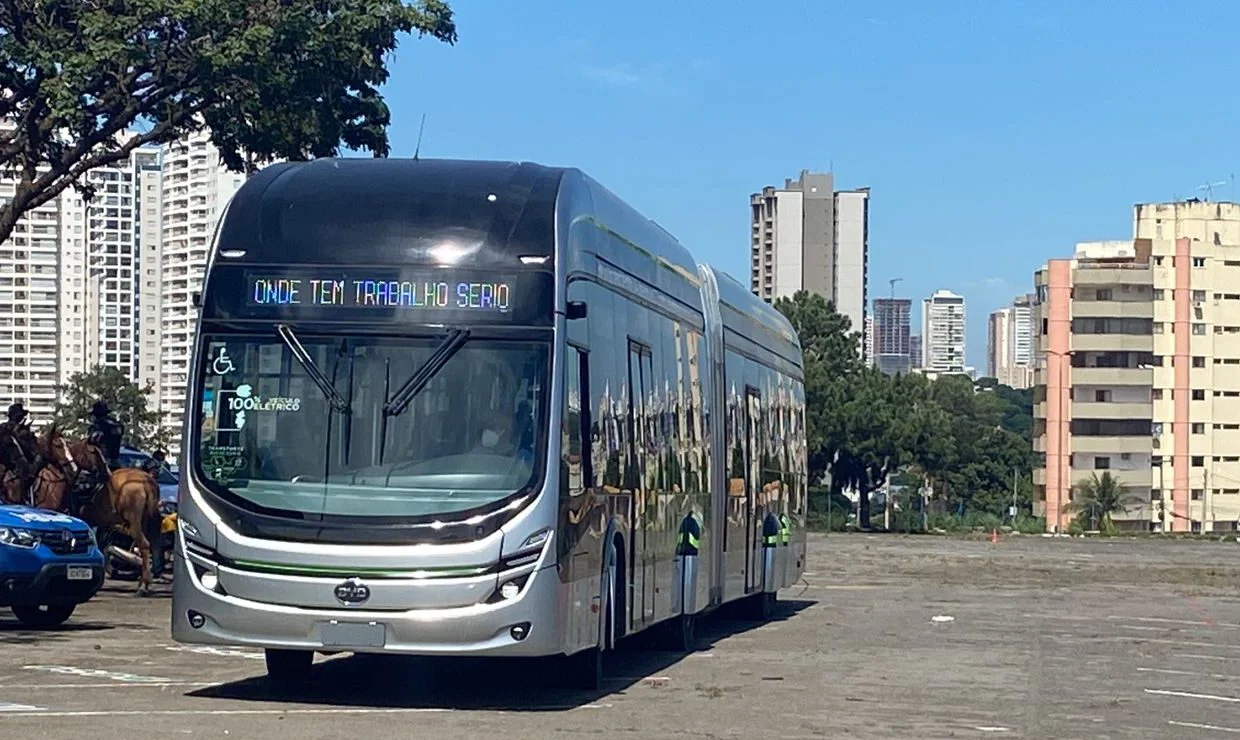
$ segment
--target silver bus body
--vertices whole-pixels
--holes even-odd
[[[221,218],[204,283],[204,314],[193,347],[183,442],[171,633],[177,642],[258,647],[279,654],[346,651],[430,655],[575,656],[595,672],[598,655],[622,637],[660,625],[691,642],[693,618],[743,598],[768,615],[776,591],[797,582],[805,569],[807,492],[801,350],[787,319],[731,278],[697,262],[679,242],[580,171],[514,164],[435,161],[322,160],[269,168],[247,182]],[[409,540],[365,542],[366,532],[335,542],[330,532],[282,536],[280,513],[222,501],[204,472],[204,380],[212,365],[206,330],[212,297],[232,288],[227,255],[246,251],[229,240],[240,229],[261,228],[273,244],[281,229],[251,213],[267,198],[290,213],[299,205],[295,178],[318,179],[340,199],[363,210],[376,193],[349,191],[370,172],[381,180],[416,183],[423,172],[448,173],[465,166],[473,177],[495,177],[497,193],[513,172],[530,172],[555,184],[547,258],[554,267],[554,315],[546,320],[550,346],[537,486],[468,521],[481,535],[438,542],[433,535],[452,520],[411,523]],[[332,171],[356,171],[358,176],[335,184]],[[432,329],[404,325],[393,332],[416,335]],[[511,254],[513,258],[536,263],[540,255]],[[379,475],[358,467],[355,481]],[[288,262],[297,261],[296,245],[289,245]]]

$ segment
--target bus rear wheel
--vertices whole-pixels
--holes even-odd
[[[314,651],[278,649],[265,649],[265,660],[268,677],[275,681],[296,681],[305,680],[313,663]]]
[[[750,597],[750,610],[754,619],[761,622],[766,622],[771,620],[774,616],[777,609],[777,594],[774,592],[761,592]]]
[[[694,651],[696,646],[696,614],[682,614],[669,620],[662,625],[663,629],[662,642],[665,647],[673,652],[690,653]]]

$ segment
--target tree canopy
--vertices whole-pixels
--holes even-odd
[[[958,515],[973,512],[1004,516],[1013,502],[1013,482],[1017,482],[1017,506],[1028,509],[1033,459],[1030,437],[1032,426],[1032,394],[999,385],[991,378],[975,382],[964,376],[942,376],[933,381],[920,374],[889,376],[861,362],[858,333],[853,332],[848,319],[820,296],[802,292],[774,303],[799,332],[804,354],[809,471],[812,483],[828,480],[832,500],[851,488],[859,494],[857,516],[860,526],[869,527],[871,494],[882,486],[890,474],[931,488],[939,507]]]
[[[1107,470],[1100,476],[1094,472],[1090,478],[1084,479],[1076,486],[1076,499],[1066,508],[1077,513],[1076,523],[1081,529],[1110,531],[1114,530],[1112,515],[1125,512],[1126,486]]]
[[[62,400],[54,411],[53,421],[72,435],[85,436],[89,425],[89,412],[95,401],[102,400],[108,404],[110,412],[125,428],[125,443],[140,449],[151,450],[157,447],[166,447],[169,442],[167,432],[160,427],[158,413],[148,410],[146,401],[148,389],[142,389],[120,370],[112,367],[97,366],[88,372],[72,374],[68,383],[56,389]]]
[[[312,3],[269,0],[133,0],[129,2],[69,2],[54,0],[17,0],[0,4],[0,72],[6,93],[0,100],[0,117],[13,125],[0,130],[0,168],[18,180],[12,199],[0,208],[0,242],[8,238],[18,218],[73,186],[89,199],[93,190],[84,175],[92,169],[125,160],[138,146],[171,142],[191,132],[207,129],[225,164],[236,172],[276,159],[295,160],[337,155],[341,145],[387,157],[389,110],[378,89],[388,78],[386,60],[401,34],[414,33],[454,44],[457,37],[452,11],[443,0],[318,0]]]

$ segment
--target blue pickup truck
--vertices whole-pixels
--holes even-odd
[[[28,627],[43,629],[58,627],[68,619],[78,605],[91,599],[102,586],[104,579],[104,557],[98,547],[92,529],[82,520],[64,514],[21,506],[2,505],[0,509],[0,607],[9,607],[20,621]]]

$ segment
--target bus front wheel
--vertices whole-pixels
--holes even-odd
[[[268,677],[276,681],[292,681],[305,680],[313,663],[314,651],[278,649],[265,649],[265,660]]]
[[[620,587],[617,581],[617,573],[624,573],[618,562],[619,552],[614,543],[609,544],[605,553],[601,583],[599,633],[596,645],[568,656],[565,676],[571,688],[596,692],[602,687],[604,680],[603,654],[605,649],[613,649],[616,640],[617,598]]]

